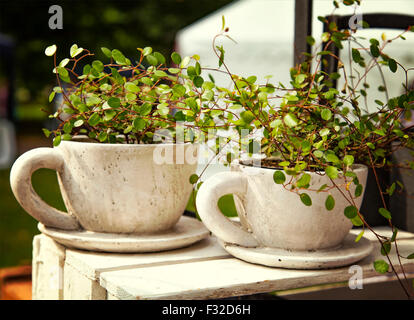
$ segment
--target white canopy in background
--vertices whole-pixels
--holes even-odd
[[[222,16],[225,16],[226,24],[230,30],[229,35],[236,40],[237,44],[226,38],[221,38],[218,43],[223,45],[226,52],[225,60],[231,72],[245,76],[254,74],[259,77],[259,81],[263,82],[266,75],[275,74],[278,80],[288,81],[289,69],[292,64],[292,55],[294,19],[294,1],[286,0],[241,0],[232,3],[185,28],[178,33],[176,40],[177,50],[184,56],[198,53],[203,67],[218,67],[218,60],[212,49],[212,41],[215,35],[221,31],[222,21]],[[226,75],[213,74],[214,78],[223,85],[227,79]]]
[[[281,82],[288,86],[290,80],[289,69],[293,66],[294,18],[294,0],[238,0],[226,6],[181,30],[178,34],[176,40],[176,49],[183,56],[200,55],[202,67],[218,68],[218,60],[212,49],[212,41],[215,35],[220,32],[222,23],[222,16],[225,16],[226,24],[230,29],[229,34],[237,43],[223,37],[217,44],[223,44],[226,51],[225,60],[231,72],[247,77],[251,75],[257,75],[259,83],[264,83],[266,75],[273,75],[271,82],[275,84]],[[363,0],[357,13],[391,13],[414,14],[414,0]],[[392,44],[393,49],[386,51],[405,65],[414,66],[414,33],[410,33],[405,41],[399,40]],[[322,31],[322,24],[316,17],[330,14],[333,8],[332,0],[314,0],[313,9],[313,34],[318,44]],[[387,79],[390,97],[401,94],[401,81],[403,74],[401,70],[394,74],[387,70],[383,70]],[[384,94],[379,94],[376,90],[381,83],[379,73],[373,72],[367,81],[372,85],[368,93],[372,95],[370,101],[377,99],[384,99]],[[384,30],[362,29],[360,34],[368,38],[379,37]],[[230,79],[225,75],[212,73],[217,83],[223,86],[230,86]],[[335,14],[354,14],[354,8],[342,6]],[[390,30],[385,30],[388,38],[395,36],[400,31]],[[341,57],[344,61],[348,61],[347,50],[342,50]],[[368,103],[370,111],[377,106],[373,103]]]
[[[238,0],[224,7],[181,30],[177,35],[176,42],[177,51],[183,56],[199,54],[201,58],[202,66],[217,67],[219,62],[212,49],[212,39],[221,31],[222,16],[225,16],[226,24],[230,29],[229,35],[237,41],[237,45],[224,37],[217,44],[223,44],[226,51],[225,60],[229,67],[231,72],[244,76],[257,75],[259,82],[264,82],[265,75],[273,75],[272,82],[290,83],[289,70],[293,64],[294,18],[294,0]],[[414,14],[414,0],[363,0],[358,12],[365,13],[393,13]],[[322,24],[316,17],[330,14],[333,8],[332,0],[314,0],[313,11],[313,35],[318,42],[322,31]],[[413,52],[414,47],[413,43],[414,37],[408,37],[407,41],[398,41],[390,53],[402,58],[402,62],[407,63],[414,61]],[[378,36],[384,31],[374,30],[363,30],[361,34],[367,37]],[[353,7],[342,6],[335,14],[352,14],[354,11]],[[216,74],[214,76],[220,84],[225,85],[228,80],[224,75]],[[398,31],[389,30],[385,31],[389,37],[398,33]],[[346,52],[342,52],[343,57],[346,61]]]

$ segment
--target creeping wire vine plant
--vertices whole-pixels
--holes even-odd
[[[222,30],[213,40],[213,49],[218,59],[218,71],[227,73],[233,88],[215,87],[216,96],[220,101],[220,119],[212,114],[214,108],[204,112],[219,123],[225,122],[235,131],[261,132],[260,150],[264,157],[261,162],[262,166],[281,169],[274,172],[274,182],[281,185],[287,190],[298,194],[298,200],[306,206],[312,206],[311,192],[326,193],[325,209],[331,211],[335,206],[335,200],[330,191],[337,190],[349,202],[343,213],[356,226],[363,227],[355,241],[362,239],[365,229],[371,230],[380,243],[381,254],[385,257],[374,262],[373,267],[379,273],[394,272],[408,298],[414,296],[412,285],[408,280],[401,259],[414,259],[414,253],[402,254],[397,241],[398,229],[393,225],[391,213],[384,199],[385,194],[391,196],[397,192],[402,192],[403,186],[400,181],[392,181],[388,186],[381,185],[377,173],[378,168],[396,167],[414,169],[414,161],[399,164],[391,162],[391,155],[400,148],[406,148],[414,154],[414,125],[404,126],[403,118],[410,119],[414,104],[414,90],[409,84],[409,74],[414,68],[408,68],[387,54],[387,49],[393,42],[406,40],[406,33],[414,32],[414,25],[390,40],[383,34],[380,40],[373,38],[368,40],[368,46],[358,34],[358,30],[339,30],[335,24],[320,16],[319,21],[329,24],[328,32],[322,34],[322,44],[316,47],[315,52],[308,54],[304,62],[291,69],[291,80],[288,87],[280,83],[276,86],[268,82],[258,85],[256,76],[244,77],[231,73],[225,61],[225,51],[222,45],[216,45],[218,37],[229,37],[223,16]],[[386,219],[392,231],[392,236],[384,236],[375,231],[367,222],[354,201],[363,195],[363,188],[353,170],[356,164],[363,164],[372,169],[383,203],[378,213]],[[383,83],[377,90],[384,94],[385,100],[376,100],[372,109],[367,106],[368,85],[367,76],[374,70],[379,70]],[[387,68],[394,75],[399,68],[403,71],[403,94],[389,98],[384,72]],[[350,46],[351,55],[349,69],[345,67],[346,63],[333,53],[333,46],[343,49],[346,44]],[[309,172],[329,176],[331,184],[314,187]],[[338,71],[328,74],[320,68],[327,64],[328,55],[338,60]],[[332,84],[339,79],[343,80],[343,87],[338,89]],[[397,259],[391,262],[390,253],[394,249]],[[352,5],[358,1],[344,0],[343,5]],[[312,37],[308,37],[308,43],[315,46],[316,40]],[[234,159],[233,154],[227,154],[227,159]],[[335,8],[340,4],[334,1]],[[194,177],[193,182],[199,181]]]
[[[355,241],[360,240],[368,227],[380,242],[383,259],[375,261],[373,266],[379,273],[394,272],[408,296],[414,296],[403,267],[401,259],[414,259],[414,254],[402,255],[398,245],[398,231],[392,221],[392,215],[383,198],[379,213],[388,221],[393,233],[389,237],[376,233],[367,222],[354,201],[362,195],[364,190],[353,170],[355,164],[364,164],[372,169],[381,196],[402,191],[403,185],[398,181],[392,181],[389,185],[381,186],[376,172],[379,168],[396,166],[414,169],[414,162],[395,164],[389,158],[397,149],[406,148],[412,151],[414,146],[413,128],[403,126],[402,117],[410,118],[414,103],[414,92],[408,81],[411,68],[407,68],[386,53],[388,46],[394,41],[404,41],[406,33],[414,31],[414,27],[409,28],[393,39],[369,39],[368,46],[357,34],[358,30],[339,30],[335,24],[319,16],[320,22],[329,23],[328,32],[322,34],[322,45],[317,46],[314,38],[308,36],[308,41],[315,49],[304,62],[291,69],[290,85],[266,83],[259,84],[256,76],[244,77],[231,73],[225,61],[225,51],[222,45],[217,45],[216,40],[221,37],[230,38],[223,17],[222,30],[213,40],[213,49],[218,59],[218,68],[202,68],[197,55],[181,58],[177,52],[170,57],[176,66],[168,69],[165,57],[148,47],[138,50],[138,60],[132,62],[118,50],[101,49],[108,59],[106,64],[93,58],[92,53],[73,44],[69,57],[57,63],[56,46],[47,47],[45,54],[54,58],[54,70],[58,84],[48,98],[51,102],[57,93],[62,95],[62,104],[58,111],[50,116],[60,121],[58,128],[52,131],[44,129],[46,135],[54,137],[54,145],[82,134],[100,143],[156,143],[154,136],[159,129],[167,129],[174,137],[176,122],[182,122],[191,140],[198,129],[219,141],[215,133],[220,129],[252,133],[261,132],[260,151],[265,156],[261,165],[281,169],[274,172],[274,182],[295,193],[304,206],[312,206],[312,192],[326,193],[325,209],[330,212],[335,206],[335,199],[331,194],[335,189],[349,202],[343,213],[356,226],[363,227]],[[368,76],[373,70],[379,70],[384,82],[378,89],[384,93],[385,99],[375,101],[374,112],[367,107]],[[396,97],[389,97],[384,75],[385,68],[394,74],[399,68],[404,74],[403,85],[404,93]],[[202,77],[202,71],[227,73],[232,83],[232,89],[218,86],[211,75],[209,81]],[[343,49],[348,44],[351,56],[348,70],[345,62],[333,54],[333,46]],[[338,71],[329,74],[321,70],[329,55],[338,60]],[[309,172],[329,176],[331,184],[314,187]],[[189,182],[196,184],[195,191],[201,184],[199,176],[192,175]],[[389,254],[394,248],[398,262],[392,261]],[[335,88],[333,82],[343,79],[343,87]],[[344,0],[343,5],[352,5],[360,1]],[[225,157],[229,162],[236,157],[230,152]],[[224,140],[224,145],[234,142],[230,136]],[[80,75],[76,70],[87,60]],[[398,265],[405,279],[400,279]]]
[[[201,116],[201,106],[211,104],[214,96],[211,90],[214,86],[213,82],[206,81],[200,76],[201,68],[198,55],[182,58],[176,51],[170,56],[175,67],[166,67],[166,58],[160,52],[153,52],[152,47],[138,48],[139,59],[133,62],[116,49],[101,48],[108,60],[107,64],[94,58],[91,52],[74,44],[70,50],[70,58],[65,58],[57,64],[57,47],[53,45],[46,48],[45,55],[53,56],[57,85],[48,97],[51,103],[57,94],[61,94],[63,99],[57,111],[48,117],[60,120],[56,130],[43,129],[47,137],[53,135],[53,146],[58,146],[62,140],[70,140],[77,135],[87,135],[90,139],[103,143],[158,143],[161,139],[159,131],[167,130],[170,138],[175,139],[177,123],[182,124],[186,140],[194,141],[196,132],[192,129],[195,123],[203,127],[214,124],[210,118]],[[82,72],[77,74],[81,64],[83,64]]]

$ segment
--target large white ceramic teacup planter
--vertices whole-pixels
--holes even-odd
[[[183,214],[192,189],[189,178],[195,171],[197,166],[197,146],[192,144],[156,144],[152,145],[106,144],[70,141],[62,141],[57,148],[38,148],[23,154],[13,165],[10,178],[13,192],[17,200],[27,212],[44,225],[60,229],[71,230],[84,229],[90,231],[109,233],[151,234],[168,230],[174,226]],[[59,184],[68,213],[63,212],[51,207],[41,200],[32,187],[31,180],[32,173],[39,168],[49,168],[57,171]],[[154,155],[168,160],[163,163],[158,159],[154,159]],[[167,159],[164,154],[172,154],[175,158]],[[186,156],[177,155],[182,151]]]
[[[337,189],[329,190],[336,202],[334,209],[329,212],[325,207],[326,193],[307,190],[313,202],[312,206],[305,206],[300,200],[297,194],[287,190],[281,185],[275,183],[273,179],[274,170],[237,164],[233,167],[233,171],[219,173],[205,181],[199,189],[196,202],[199,215],[209,230],[225,243],[247,248],[255,248],[280,249],[289,252],[334,250],[340,248],[352,227],[350,220],[344,216],[344,210],[349,204]],[[221,214],[216,203],[220,197],[227,194],[234,194],[240,220],[240,224],[231,221]],[[328,176],[310,172],[311,178],[310,189],[319,189],[323,184],[332,185]],[[353,170],[357,176],[360,183],[365,187],[367,175],[367,167],[360,165],[355,165]],[[362,196],[354,199],[356,206],[361,206]],[[335,182],[346,192],[343,180]],[[350,183],[349,188],[350,192],[354,195],[354,185]]]

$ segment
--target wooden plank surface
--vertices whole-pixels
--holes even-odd
[[[100,285],[106,289],[108,293],[120,299],[198,299],[219,298],[283,290],[333,282],[348,281],[351,275],[348,271],[349,267],[326,270],[293,270],[273,268],[252,264],[233,258],[199,261],[189,261],[185,263],[174,262],[166,264],[151,264],[139,267],[100,273]],[[358,263],[363,269],[363,278],[367,278],[379,275],[373,270],[373,261],[384,258],[379,251],[379,245],[373,240],[374,248],[372,254]],[[401,233],[399,248],[401,255],[407,255],[413,252],[414,246],[414,235],[409,233]],[[414,272],[414,264],[412,260],[402,259],[406,272]],[[392,261],[396,264],[396,257],[392,254]],[[381,234],[390,230],[384,229]],[[369,232],[366,237],[370,237]],[[397,271],[401,270],[397,266]]]
[[[174,264],[186,262],[203,261],[207,260],[228,258],[232,257],[217,243],[216,237],[210,237],[191,246],[184,248],[169,251],[152,253],[129,254],[115,253],[100,253],[69,249],[66,250],[66,259],[65,263],[72,266],[89,279],[96,280],[102,272],[109,272],[127,269],[133,269],[150,266]]]

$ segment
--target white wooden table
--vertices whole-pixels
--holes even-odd
[[[143,254],[126,254],[98,253],[65,248],[43,234],[35,236],[33,243],[33,299],[182,299],[213,299],[299,288],[337,282],[347,282],[352,275],[348,267],[326,270],[293,270],[274,268],[251,264],[232,257],[221,248],[213,236],[190,247],[166,252]],[[374,248],[372,254],[357,264],[362,267],[364,281],[378,277],[373,268],[373,261],[383,258],[379,252],[379,244],[367,230],[365,236],[374,242]],[[400,253],[406,256],[414,251],[414,234],[400,231],[398,236]],[[414,260],[402,259],[405,271],[414,274]],[[382,235],[391,235],[390,231],[385,228],[377,228]],[[395,279],[391,273],[385,276],[385,280]],[[396,256],[391,253],[392,262],[396,262]]]

